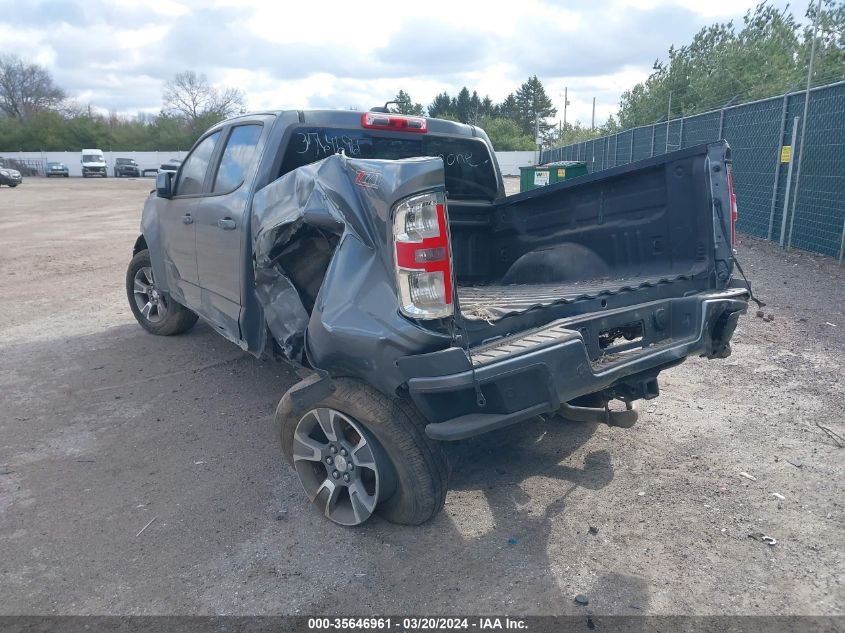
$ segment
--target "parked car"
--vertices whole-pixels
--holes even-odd
[[[116,158],[114,166],[114,177],[121,177],[127,176],[131,177],[141,177],[141,172],[137,162],[131,158]]]
[[[0,185],[7,185],[10,187],[15,187],[22,183],[22,178],[21,174],[18,170],[10,168],[0,167]]]
[[[99,175],[104,178],[107,177],[107,164],[102,151],[98,149],[83,149],[81,154],[82,176],[87,177],[94,175]]]
[[[227,339],[255,355],[273,355],[295,365],[302,379],[282,396],[274,418],[282,452],[319,512],[338,524],[358,525],[376,512],[397,523],[418,524],[432,518],[443,506],[450,473],[441,441],[458,440],[556,413],[574,420],[628,427],[637,420],[633,402],[658,396],[658,374],[693,355],[724,359],[740,314],[746,311],[751,288],[732,278],[735,208],[729,146],[721,140],[506,197],[492,145],[482,129],[448,121],[378,112],[292,111],[240,116],[214,126],[198,140],[176,176],[163,170],[146,202],[126,281],[128,303],[139,324],[154,335],[185,333],[200,317]]]
[[[64,164],[60,162],[48,162],[45,172],[46,177],[55,177],[53,176],[68,177],[69,173],[68,167]]]
[[[175,174],[178,170],[182,162],[180,159],[170,159],[165,163],[161,164],[157,173],[168,172]]]

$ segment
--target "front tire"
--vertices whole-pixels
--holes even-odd
[[[304,412],[295,412],[290,390],[281,400],[275,415],[276,428],[286,460],[293,465],[308,496],[327,518],[342,525],[360,525],[375,512],[393,523],[416,526],[433,518],[443,507],[448,487],[449,471],[448,461],[439,444],[429,439],[424,432],[426,421],[413,404],[402,399],[386,396],[359,379],[339,378],[333,381],[334,391]],[[335,468],[338,453],[342,456],[343,469]],[[369,477],[369,487],[364,479],[353,479],[357,475]]]
[[[170,336],[186,332],[196,323],[198,316],[192,311],[173,300],[163,292],[159,291],[154,278],[148,249],[135,254],[129,265],[126,275],[126,288],[129,304],[133,314],[140,325],[150,333],[161,336]]]

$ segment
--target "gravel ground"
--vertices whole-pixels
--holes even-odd
[[[643,405],[640,422],[630,431],[546,418],[447,447],[455,470],[445,511],[421,528],[397,527],[376,518],[358,530],[335,527],[313,511],[274,443],[270,422],[276,403],[295,378],[284,364],[254,360],[201,324],[185,336],[157,339],[134,323],[124,297],[123,278],[150,180],[28,180],[19,188],[0,191],[0,614],[439,613],[588,614],[845,614],[845,452],[817,423],[845,436],[845,270],[829,259],[782,251],[764,242],[743,237],[738,253],[771,322],[755,317],[756,307],[740,320],[732,357],[723,361],[691,360],[661,375],[661,397]],[[778,539],[773,547],[748,536],[759,533]],[[588,595],[588,607],[575,605],[575,594]]]

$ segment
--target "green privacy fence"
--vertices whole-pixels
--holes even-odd
[[[541,152],[541,163],[563,160],[586,161],[590,173],[699,144],[724,139],[732,146],[734,183],[739,209],[738,230],[784,244],[842,259],[845,248],[845,81],[811,89],[803,152],[800,147],[806,91],[802,91],[623,131],[616,134]]]

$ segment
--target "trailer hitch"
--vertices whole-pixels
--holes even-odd
[[[625,401],[625,410],[619,411],[610,409],[607,404],[603,407],[584,407],[571,405],[563,403],[557,413],[562,417],[574,421],[605,424],[609,426],[624,428],[630,428],[635,424],[638,418],[638,412],[632,401]]]

